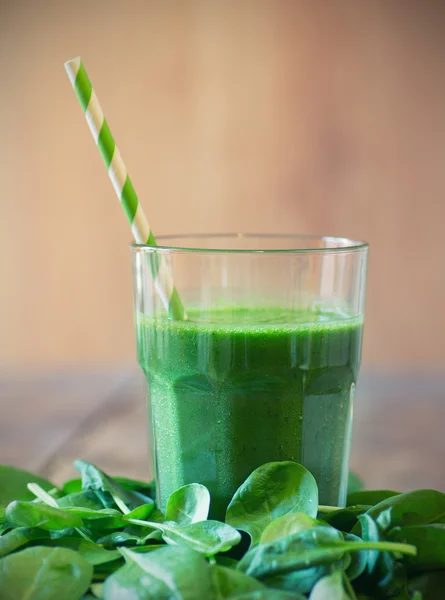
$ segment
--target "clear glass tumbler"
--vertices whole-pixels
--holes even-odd
[[[159,504],[164,507],[169,495],[183,484],[198,482],[208,486],[212,496],[211,516],[223,519],[226,507],[236,489],[257,466],[270,461],[293,460],[306,466],[317,478],[321,504],[342,505],[345,501],[349,458],[354,392],[360,364],[368,248],[367,244],[343,238],[310,236],[203,235],[160,238],[157,247],[133,244],[132,253],[138,361],[146,376],[149,387],[149,421]],[[167,263],[187,313],[187,321],[174,321],[167,314],[154,285],[151,266],[160,258]]]

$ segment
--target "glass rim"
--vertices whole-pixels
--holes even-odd
[[[199,233],[195,234],[175,234],[158,236],[156,245],[136,243],[130,243],[131,251],[154,251],[163,253],[176,252],[196,254],[285,254],[333,253],[358,252],[367,251],[369,246],[367,242],[339,236],[328,236],[312,234],[271,234],[241,233],[220,233],[214,234]],[[194,239],[212,239],[227,239],[234,238],[239,240],[245,238],[249,239],[288,240],[295,239],[301,242],[305,240],[318,240],[333,243],[337,242],[342,245],[318,248],[311,247],[289,248],[259,248],[255,249],[249,248],[209,248],[198,246],[186,246],[187,240]],[[162,244],[168,240],[180,241],[178,245]],[[184,239],[184,244],[180,243]]]

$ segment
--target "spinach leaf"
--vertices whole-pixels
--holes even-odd
[[[365,572],[368,562],[368,551],[358,551],[350,554],[350,563],[346,569],[346,573],[350,581],[354,580],[361,576]],[[350,533],[344,535],[346,541],[360,542],[362,541],[359,537],[354,535]]]
[[[131,548],[132,551],[140,553],[145,553],[153,551],[165,546],[158,544],[155,544],[151,545],[146,545],[138,546]]]
[[[207,519],[210,505],[210,495],[208,489],[202,485],[195,483],[181,487],[168,498],[165,516],[166,520],[174,521],[181,525],[188,525],[199,521],[203,521]]]
[[[162,511],[155,507],[153,511],[150,515],[150,521],[158,523],[162,523],[166,521],[166,519],[165,515]]]
[[[445,494],[434,490],[418,490],[395,495],[380,502],[366,512],[373,518],[377,519],[380,514],[391,507],[391,527],[409,525],[420,525],[433,523],[445,516]]]
[[[387,552],[382,552],[376,564],[376,567],[373,573],[371,573],[368,579],[370,581],[375,581],[375,587],[380,597],[391,597],[403,595],[406,590],[407,578],[407,572],[405,566],[395,559],[394,555]]]
[[[155,479],[149,482],[123,477],[117,476],[112,478],[118,483],[125,489],[129,491],[135,491],[140,493],[147,497],[155,500],[156,496],[156,484]]]
[[[288,536],[294,533],[323,524],[304,513],[291,513],[277,518],[272,521],[267,525],[262,534],[260,539],[260,543],[268,543]]]
[[[138,492],[154,500],[156,497],[156,486],[155,481],[145,482],[129,478],[116,476],[112,478],[116,483],[120,484],[125,490]],[[82,490],[82,478],[75,478],[64,482],[62,489],[63,493],[67,495],[72,493],[81,492]]]
[[[168,543],[176,544],[190,548],[206,556],[212,556],[220,552],[224,552],[237,545],[241,540],[241,534],[235,529],[227,524],[209,520],[210,521],[202,521],[181,527],[164,524],[160,527],[164,541]]]
[[[68,506],[64,509],[66,513],[77,515],[83,519],[90,521],[89,525],[92,527],[98,527],[105,529],[120,528],[125,526],[129,519],[143,519],[150,515],[153,510],[153,504],[143,504],[125,515],[115,509],[108,508],[92,509],[79,506]],[[101,521],[98,523],[94,523],[94,521]]]
[[[368,511],[372,507],[367,505],[356,505],[324,513],[319,513],[318,518],[338,529],[341,531],[347,532],[351,531],[358,521],[358,516]]]
[[[362,505],[367,505],[372,506],[389,498],[399,495],[400,493],[395,491],[387,490],[377,490],[375,491],[362,490],[348,493],[347,500],[347,506]]]
[[[362,553],[366,556],[367,563],[363,578],[366,583],[366,588],[371,587],[377,589],[380,595],[386,598],[385,594],[391,597],[401,594],[406,586],[406,569],[397,559],[399,555],[385,551],[377,552],[374,550],[370,550]],[[369,514],[361,515],[359,518],[362,530],[362,536],[364,540],[372,543],[382,541],[385,543],[386,532],[391,523],[391,507],[380,513],[375,521]]]
[[[352,493],[360,491],[364,489],[364,482],[360,476],[354,472],[350,471],[348,474],[348,478],[347,491],[348,495]]]
[[[408,590],[412,593],[417,592],[422,594],[422,600],[443,600],[445,587],[445,570],[430,573],[426,573],[415,577],[408,582]]]
[[[59,547],[68,548],[76,551],[92,565],[95,566],[115,561],[121,559],[121,553],[117,550],[107,550],[100,545],[81,538],[72,538],[66,537],[59,540],[45,540],[44,545],[50,547]]]
[[[122,513],[114,509],[102,509],[98,510],[81,507],[70,506],[65,508],[63,512],[67,514],[73,515],[77,515],[84,519],[98,520],[96,519],[114,519],[115,524],[116,528],[125,524]]]
[[[93,567],[81,556],[72,550],[63,548],[50,548],[37,546],[23,550],[0,559],[0,589],[2,593],[2,600],[50,600],[58,598],[65,600],[78,600],[87,590],[90,584],[93,573]]]
[[[402,589],[395,595],[394,594],[391,596],[391,600],[424,600],[422,599],[422,595],[421,593],[416,591],[412,593],[408,591],[408,590],[407,586],[406,581]],[[385,597],[387,596],[382,596]]]
[[[103,596],[103,600],[170,600],[179,596],[172,594],[168,586],[162,581],[153,576],[148,575],[144,570],[135,563],[128,563],[116,571],[105,580],[102,592]]]
[[[61,497],[57,499],[57,503],[60,508],[76,507],[80,507],[95,510],[100,510],[104,509],[104,505],[94,491],[86,490],[88,491],[74,492],[69,494]]]
[[[102,545],[108,548],[113,548],[122,545],[142,545],[145,539],[139,536],[128,533],[124,531],[115,531],[97,539],[97,543]]]
[[[413,557],[407,557],[405,560],[411,571],[445,570],[445,524],[433,524],[427,525],[398,527],[391,530],[388,537],[389,540],[394,541],[411,544],[417,548],[417,555]]]
[[[72,537],[76,535],[76,531],[78,534],[81,529],[81,528],[65,528],[67,529],[54,530],[50,530],[48,531],[50,539],[54,539],[54,540],[63,538],[64,537]],[[86,528],[84,527],[82,529],[83,530]]]
[[[141,520],[146,519],[151,515],[154,510],[155,505],[153,503],[149,504],[142,504],[131,511],[127,513],[126,518],[130,518],[137,519]]]
[[[83,523],[82,519],[77,515],[43,504],[21,501],[13,501],[6,507],[6,517],[9,523],[19,527],[38,527],[48,530],[60,530],[73,527],[81,527]]]
[[[351,600],[351,598],[345,591],[343,583],[343,576],[341,572],[337,571],[319,580],[315,585],[309,597],[309,600]]]
[[[103,493],[108,493],[116,504],[122,511],[125,514],[144,503],[152,503],[149,498],[142,497],[138,492],[126,490],[117,482],[94,465],[82,460],[75,460],[74,465],[81,474],[82,478],[82,486],[83,490],[89,489],[97,492],[102,501],[108,506],[107,498]]]
[[[361,527],[363,540],[370,542],[379,542],[382,538],[380,529],[376,521],[368,514],[359,515],[359,520]],[[369,572],[373,572],[380,553],[376,550],[369,550],[365,552],[367,568]]]
[[[63,494],[68,495],[73,493],[77,493],[82,491],[82,479],[80,478],[72,478],[74,479],[67,480],[62,486],[62,490]]]
[[[95,597],[100,599],[101,597],[102,599],[103,585],[104,584],[99,584],[95,583],[97,584],[91,584],[91,590]]]
[[[305,597],[299,594],[284,591],[268,589],[267,590],[247,592],[248,593],[239,594],[230,597],[230,600],[306,600]]]
[[[225,567],[235,569],[239,561],[231,557],[226,554],[220,554],[213,557],[213,558],[215,562],[212,564],[217,564]]]
[[[113,509],[102,509],[99,511],[91,511],[81,508],[71,507],[66,509],[67,514],[73,514],[77,515],[83,519],[86,526],[93,532],[96,537],[105,530],[115,529],[119,529],[125,526],[127,522],[124,519],[122,513],[119,513]]]
[[[33,528],[18,527],[1,536],[0,537],[0,558],[7,555],[24,546],[33,540],[49,538],[49,533],[41,529]]]
[[[307,569],[324,563],[337,561],[342,558],[345,552],[341,545],[344,541],[341,533],[331,527],[316,527],[304,530],[284,538],[279,539],[267,544],[261,544],[251,548],[239,562],[237,568],[249,575],[261,579],[282,574],[301,569]]]
[[[345,553],[364,550],[377,550],[404,553],[410,555],[415,555],[415,547],[403,544],[381,541],[363,541],[358,542],[345,540],[340,532],[333,528],[320,526],[305,530],[287,537],[267,544],[261,544],[248,551],[238,564],[237,568],[248,574],[261,580],[268,577],[327,563],[332,563],[343,558]]]
[[[161,532],[163,540],[171,544],[178,544],[190,548],[207,556],[211,556],[219,552],[224,552],[237,545],[241,540],[241,536],[239,532],[228,524],[211,520],[205,521],[201,521],[187,525],[181,526],[172,521],[168,521],[161,523],[132,519],[130,518],[126,520],[132,524],[157,529]],[[145,536],[144,541],[148,539],[157,539],[151,534]]]
[[[316,599],[367,600],[390,598],[394,600],[435,600],[443,595],[445,572],[445,495],[429,489],[401,494],[390,491],[352,491],[348,499],[369,503],[339,508],[318,505],[318,494],[314,478],[302,467],[293,462],[269,463],[256,470],[237,491],[228,508],[225,523],[207,520],[210,501],[208,489],[199,484],[185,485],[169,497],[165,515],[154,506],[153,485],[125,478],[111,478],[93,465],[79,460],[82,478],[69,481],[61,490],[31,482],[37,478],[27,473],[21,488],[28,498],[31,492],[38,498],[31,502],[16,497],[5,509],[0,505],[0,597],[9,600],[58,600],[67,597],[66,585],[54,592],[52,584],[71,571],[80,572],[73,562],[61,567],[51,566],[53,553],[70,552],[89,569],[86,585],[68,600],[93,600],[98,597],[108,600],[169,600],[182,598],[231,599],[302,599],[304,594]],[[9,566],[27,575],[7,597],[3,593],[4,564],[11,579]],[[31,564],[8,562],[25,560],[28,555]],[[442,586],[438,597],[434,586]]]
[[[162,523],[154,521],[135,520],[131,520],[131,522],[127,522],[127,525],[123,531],[140,539],[140,544],[144,543],[148,540],[162,541],[162,531],[158,528]],[[173,523],[170,524],[174,527],[178,526]]]
[[[162,582],[168,589],[171,597],[186,600],[195,600],[199,598],[212,598],[212,580],[209,565],[202,555],[187,548],[167,546],[145,554],[140,554],[124,548],[119,549],[127,561],[135,563],[151,578]]]
[[[52,483],[43,478],[37,476],[29,472],[12,466],[0,465],[0,505],[5,506],[14,500],[19,500],[30,501],[34,499],[34,495],[27,489],[27,484],[31,482],[37,482],[43,489],[47,491],[55,487]]]
[[[315,518],[317,514],[318,504],[318,489],[314,478],[310,472],[297,463],[286,461],[268,463],[256,469],[240,487],[233,497],[227,509],[226,522],[250,535],[253,546],[259,542],[262,533],[268,524],[275,519],[286,514],[301,512]]]
[[[346,556],[349,556],[345,554],[343,558],[333,562],[297,570],[265,578],[261,581],[270,588],[291,592],[296,592],[302,594],[310,593],[316,583],[323,577],[338,569],[343,570]]]
[[[231,597],[234,595],[259,590],[266,590],[265,586],[255,579],[241,572],[234,569],[216,565],[210,566],[213,590],[213,596],[214,600],[218,600]]]
[[[172,543],[186,546],[207,556],[212,556],[218,553],[227,551],[241,541],[241,536],[237,530],[227,524],[216,521],[202,521],[178,528],[167,527],[164,525],[162,538],[168,543]]]
[[[75,492],[63,497],[57,498],[56,502],[59,508],[69,513],[76,514],[85,520],[89,521],[88,525],[94,529],[113,529],[125,526],[122,513],[113,508],[104,508],[104,505],[94,491],[87,490],[83,492]],[[151,508],[148,511],[144,509],[136,514],[150,514]]]

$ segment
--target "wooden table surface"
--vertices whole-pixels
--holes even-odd
[[[31,375],[12,374],[0,376],[0,463],[12,464],[42,474],[58,483],[75,474],[71,463],[77,457],[92,461],[109,473],[149,479],[152,475],[148,457],[144,401],[145,389],[142,377],[136,368],[97,372],[73,372]],[[433,487],[445,491],[445,375],[387,374],[364,373],[359,381],[356,398],[351,467],[365,479],[367,486],[405,490],[421,487]]]

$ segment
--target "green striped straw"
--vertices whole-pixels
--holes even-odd
[[[131,181],[119,150],[116,145],[103,112],[80,57],[78,57],[65,63],[65,68],[82,107],[89,127],[93,137],[101,153],[111,181],[130,224],[135,241],[140,244],[145,244],[156,247],[156,242]],[[151,266],[155,287],[165,308],[173,319],[182,320],[187,317],[177,291],[172,279],[171,272],[165,257],[155,254]]]

